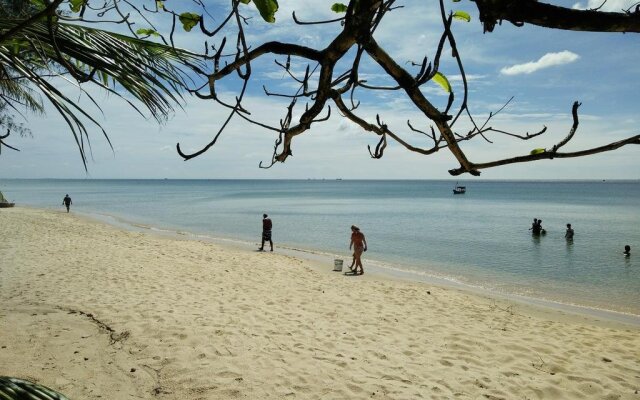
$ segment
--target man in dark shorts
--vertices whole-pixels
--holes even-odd
[[[70,205],[72,204],[72,201],[69,195],[67,194],[66,194],[63,200],[63,205],[65,205],[68,213],[70,209]]]
[[[262,242],[261,246],[258,251],[263,251],[264,249],[265,240],[269,242],[271,247],[271,251],[273,251],[272,232],[272,222],[270,218],[269,219],[267,214],[263,214],[263,219]]]

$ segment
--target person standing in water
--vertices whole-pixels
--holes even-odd
[[[62,204],[66,206],[67,212],[68,214],[70,210],[70,205],[72,204],[72,200],[68,194],[66,194],[63,200]]]
[[[354,274],[358,274],[358,267],[360,267],[360,275],[364,274],[363,267],[361,257],[362,253],[367,250],[367,245],[366,240],[364,235],[357,226],[353,225],[351,227],[352,232],[351,236],[350,249],[353,247],[354,251],[352,264],[350,268],[354,273]]]
[[[630,245],[625,245],[623,254],[628,257],[629,255],[630,257]]]
[[[537,235],[539,235],[541,230],[541,227],[539,223],[537,218],[534,218],[531,228],[528,229],[532,231],[532,234]]]
[[[270,245],[271,249],[272,252],[273,250],[272,233],[272,222],[270,218],[269,219],[267,214],[263,214],[263,218],[262,225],[263,223],[262,235],[262,239],[261,246],[258,251],[263,251],[264,247],[265,241],[268,241]]]
[[[571,224],[567,224],[566,227],[567,227],[565,235],[565,239],[569,240],[573,240],[574,235],[574,231],[571,226]]]

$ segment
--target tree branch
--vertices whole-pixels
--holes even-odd
[[[575,152],[565,153],[561,153],[545,152],[537,154],[516,157],[484,163],[474,164],[474,167],[479,170],[510,164],[527,162],[546,159],[563,158],[572,158],[585,156],[615,150],[629,144],[633,144],[640,145],[640,135],[635,135],[635,136],[602,146]],[[454,176],[459,175],[467,171],[462,168],[449,170],[449,173]]]
[[[476,3],[485,32],[492,32],[496,24],[503,20],[507,20],[518,26],[527,23],[548,28],[579,31],[606,32],[640,32],[640,15],[638,11],[625,13],[605,12],[593,10],[581,10],[547,4],[536,0],[470,0]]]

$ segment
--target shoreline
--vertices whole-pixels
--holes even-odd
[[[430,284],[378,278],[374,273],[355,278],[332,272],[322,259],[316,262],[277,252],[258,252],[203,240],[128,231],[72,213],[19,207],[0,213],[0,348],[0,374],[31,380],[78,399],[180,399],[289,398],[312,399],[341,398],[357,399],[462,398],[635,399],[639,390],[640,328],[601,319],[574,316]]]
[[[573,315],[577,318],[589,317],[617,323],[640,326],[640,314],[626,312],[547,299],[494,291],[483,287],[458,281],[453,279],[432,275],[427,272],[414,271],[391,267],[388,263],[375,260],[368,260],[366,276],[380,279],[404,281],[410,283],[419,283],[457,290],[492,299],[518,303],[523,306],[531,308],[540,308],[553,312]],[[112,215],[101,213],[82,213],[77,214],[91,220],[107,224],[125,230],[152,234],[187,240],[202,240],[243,250],[250,251],[255,249],[260,243],[241,239],[215,236],[140,224]],[[332,269],[334,258],[344,259],[345,267],[348,262],[344,254],[334,254],[318,250],[297,248],[285,245],[276,245],[276,251],[289,256],[300,258],[313,263],[315,271],[336,273]]]
[[[56,208],[50,203],[61,189],[75,193],[78,207],[72,210],[111,214],[127,220],[177,231],[185,231],[212,237],[253,242],[260,240],[259,220],[252,210],[269,210],[277,221],[274,233],[278,243],[288,242],[291,248],[337,254],[347,259],[348,240],[343,227],[359,221],[372,245],[365,255],[368,265],[382,267],[385,275],[408,277],[412,280],[440,281],[444,284],[483,289],[500,296],[507,294],[555,303],[640,316],[640,305],[635,299],[640,287],[640,268],[635,257],[623,258],[617,250],[628,241],[632,247],[640,240],[635,226],[638,219],[630,200],[639,197],[638,187],[616,184],[614,205],[607,197],[612,191],[597,183],[580,186],[580,196],[575,190],[562,186],[531,184],[480,184],[466,197],[457,197],[452,201],[449,186],[440,184],[357,185],[349,188],[332,182],[328,185],[263,183],[255,185],[241,182],[209,184],[146,183],[124,180],[118,183],[84,181],[55,184],[15,183],[16,194],[33,207]],[[550,234],[543,240],[534,239],[527,231],[531,215],[545,215]],[[367,201],[362,215],[349,215],[363,190],[371,189],[379,196],[379,200]],[[575,244],[565,246],[563,231],[566,216],[580,229]],[[424,208],[424,202],[413,202],[412,197],[433,199],[437,207]],[[397,198],[404,206],[394,211],[380,212]],[[438,218],[439,209],[451,211],[453,220]],[[501,218],[501,207],[509,206],[511,217]],[[297,203],[290,213],[282,204]],[[296,198],[296,190],[303,190],[304,196]],[[146,203],[157,193],[157,201]],[[383,193],[394,193],[389,199]]]

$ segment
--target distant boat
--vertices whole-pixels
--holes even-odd
[[[453,190],[453,194],[462,194],[466,193],[466,187],[464,186],[457,185],[457,182],[456,185]]]
[[[8,202],[1,192],[0,193],[0,208],[7,208],[12,207],[16,204],[14,203]]]

